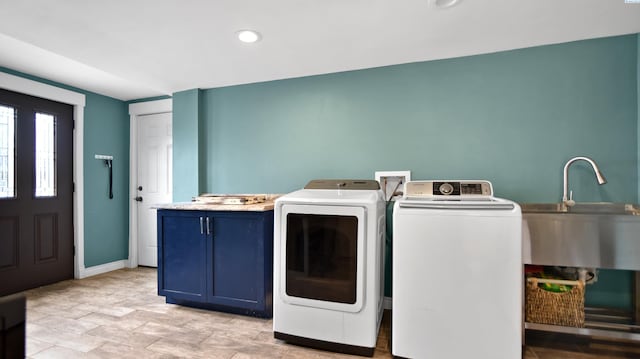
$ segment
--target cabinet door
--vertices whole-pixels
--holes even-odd
[[[159,294],[169,298],[202,302],[206,301],[206,240],[206,236],[201,225],[201,219],[205,218],[203,212],[158,210],[158,288]]]
[[[213,216],[213,220],[211,244],[211,268],[209,281],[209,299],[211,303],[253,310],[263,310],[265,305],[264,260],[264,217],[262,213],[250,212],[246,213],[234,212],[215,212]]]

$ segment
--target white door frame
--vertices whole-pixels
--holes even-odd
[[[75,255],[74,260],[74,278],[79,279],[91,275],[84,264],[84,188],[83,167],[84,111],[86,95],[39,82],[1,72],[0,73],[0,87],[8,90],[67,104],[73,105],[74,109],[74,114],[75,128],[73,132],[73,180],[75,184],[75,191],[73,194],[73,214]]]
[[[131,196],[129,210],[130,215],[129,228],[129,257],[127,263],[127,268],[134,268],[138,266],[138,225],[137,202],[133,201],[133,198],[137,192],[137,184],[138,180],[137,169],[138,165],[137,160],[138,141],[137,132],[138,123],[137,118],[138,116],[162,113],[172,112],[172,99],[159,100],[129,104],[130,124],[130,193]]]

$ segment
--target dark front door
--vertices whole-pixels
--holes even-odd
[[[72,106],[0,89],[0,296],[52,283],[73,277],[73,176],[72,167],[73,145],[73,110]]]

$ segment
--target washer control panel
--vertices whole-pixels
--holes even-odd
[[[493,190],[490,181],[478,180],[435,180],[433,181],[410,181],[406,183],[405,192],[405,198],[439,200],[459,200],[488,199],[493,197]]]

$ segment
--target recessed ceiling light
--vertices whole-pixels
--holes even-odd
[[[463,0],[435,0],[434,2],[436,7],[441,8],[447,8],[452,7],[460,3]]]
[[[258,41],[262,38],[261,37],[259,33],[253,30],[241,30],[236,33],[239,40],[246,43],[253,43]]]

